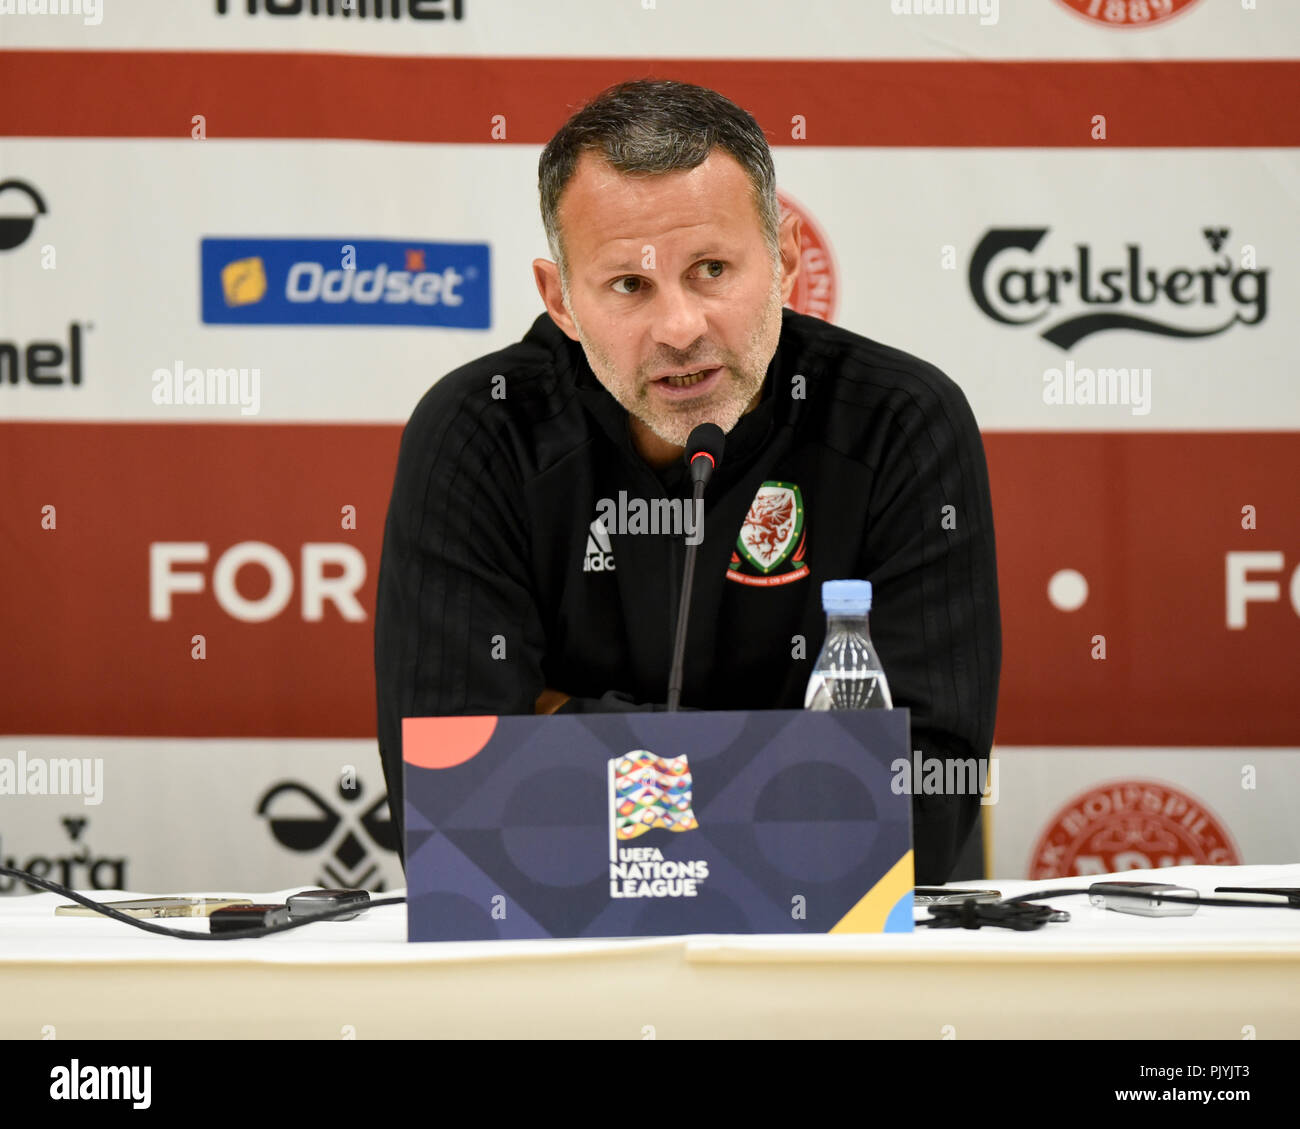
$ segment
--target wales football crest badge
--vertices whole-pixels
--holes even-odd
[[[776,481],[765,481],[759,488],[742,524],[727,573],[728,579],[751,586],[776,586],[796,581],[810,574],[805,558],[806,538],[804,505],[799,487],[795,484]]]

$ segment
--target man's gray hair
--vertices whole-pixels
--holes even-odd
[[[550,140],[539,159],[538,175],[542,218],[550,252],[558,266],[567,301],[568,274],[558,216],[559,202],[583,152],[591,151],[623,175],[649,175],[696,168],[706,160],[716,145],[728,153],[744,168],[749,179],[768,250],[774,260],[778,259],[780,214],[771,153],[763,131],[751,115],[721,94],[703,87],[670,80],[636,80],[609,87],[570,118]]]

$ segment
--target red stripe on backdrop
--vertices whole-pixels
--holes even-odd
[[[1,423],[0,600],[0,733],[150,736],[372,737],[374,733],[373,612],[382,530],[401,431],[400,425],[197,425]],[[985,435],[995,512],[1004,639],[998,742],[1019,745],[1300,745],[1294,678],[1300,659],[1300,532],[1294,482],[1299,433],[990,433]],[[271,591],[270,572],[254,559],[222,581],[220,563],[233,546],[253,542],[288,586],[278,614],[255,623],[230,612],[231,595],[258,602]],[[163,542],[206,545],[206,562],[179,560],[156,571],[166,590],[166,618],[151,618],[151,547]],[[1261,553],[1241,575],[1242,629],[1228,628],[1228,554]],[[1049,581],[1063,569],[1077,570],[1087,582],[1087,598],[1073,611],[1049,599]],[[327,582],[351,569],[360,619],[346,619]],[[207,640],[204,662],[190,656],[196,633]],[[41,526],[44,506],[56,506],[56,529]],[[1254,506],[1256,529],[1242,528],[1242,506]],[[343,506],[355,506],[356,529],[343,528]]]
[[[1170,433],[998,433],[985,436],[995,518],[1004,645],[997,739],[1009,745],[1078,745],[1300,746],[1295,676],[1300,667],[1300,511],[1295,504],[1300,432]],[[1054,576],[1076,571],[1086,583],[1086,596],[1077,608],[1049,597]],[[1084,590],[1061,576],[1057,596]]]
[[[754,113],[775,145],[995,147],[1287,147],[1300,145],[1300,62],[1292,60],[1206,61],[952,61],[688,60],[397,57],[251,52],[86,52],[13,50],[0,52],[0,136],[190,138],[193,115],[204,115],[208,138],[317,138],[446,143],[493,143],[493,115],[504,115],[507,143],[542,145],[573,109],[605,86],[628,78],[652,76],[691,81],[718,89]],[[1092,118],[1106,116],[1107,141],[1092,140]],[[806,120],[806,139],[792,141],[793,116]]]
[[[383,527],[401,433],[400,426],[0,423],[0,546],[0,653],[6,656],[0,690],[0,733],[172,736],[361,737],[374,735],[373,612]],[[287,573],[287,600],[279,614],[257,623],[242,619],[217,597],[219,563],[231,546],[260,542],[272,568]],[[350,621],[328,597],[312,619],[308,574],[328,580],[361,566],[365,576],[355,594],[363,616]],[[166,599],[165,618],[152,618],[151,576],[190,574],[199,591],[174,591]],[[233,580],[236,594],[258,602],[272,591],[271,573],[264,565],[248,564]],[[152,565],[154,545],[206,546],[206,560]],[[355,529],[344,528],[344,506],[355,507]],[[54,506],[55,528],[44,528],[45,506]],[[195,635],[203,635],[203,661],[193,655]],[[308,560],[310,545],[325,546],[314,563]]]

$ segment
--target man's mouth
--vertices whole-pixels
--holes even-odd
[[[693,371],[656,378],[652,383],[666,395],[676,397],[687,393],[702,386],[711,386],[723,371],[723,366],[715,366]]]
[[[713,370],[709,369],[702,369],[691,373],[663,378],[669,386],[679,388],[690,387],[702,381]]]

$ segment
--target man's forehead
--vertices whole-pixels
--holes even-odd
[[[707,159],[694,169],[658,174],[623,174],[591,150],[583,153],[560,204],[561,224],[568,244],[586,254],[601,257],[626,251],[628,241],[643,240],[656,232],[692,235],[692,244],[709,242],[710,237],[741,234],[746,224],[757,222],[750,183],[743,169],[731,155],[716,147]]]
[[[723,178],[747,182],[744,168],[735,157],[720,146],[715,146],[700,164],[688,169],[677,169],[663,173],[624,173],[609,163],[601,153],[593,149],[584,149],[580,154],[570,181],[571,186],[582,178],[605,188],[615,181],[632,187],[639,182],[658,181],[673,177],[718,179]]]

